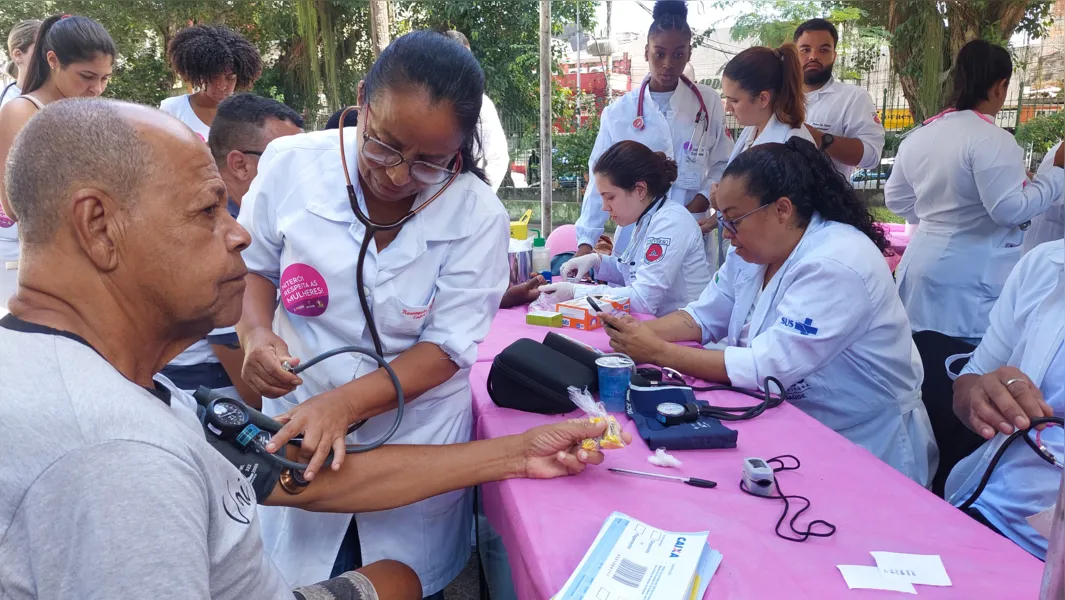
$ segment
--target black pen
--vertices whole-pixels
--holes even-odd
[[[591,295],[586,297],[588,302],[592,309],[599,313],[605,313],[594,300]],[[604,323],[606,327],[616,331],[621,331],[609,323],[604,320]]]
[[[705,488],[715,488],[717,484],[713,481],[691,477],[682,477],[665,475],[618,468],[608,468],[610,472],[646,477],[679,481],[691,486]]]

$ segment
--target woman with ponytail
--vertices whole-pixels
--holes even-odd
[[[593,268],[597,279],[623,287],[597,286],[581,286],[566,282],[549,285],[539,288],[557,302],[599,293],[608,293],[630,297],[633,311],[661,316],[674,312],[697,298],[711,278],[701,232],[695,218],[681,205],[665,201],[677,176],[678,164],[661,152],[654,152],[639,142],[628,140],[617,143],[600,156],[593,170],[597,187],[602,197],[603,208],[619,226],[635,226],[634,235],[625,252],[618,256],[605,256],[595,252],[574,258],[562,265],[560,274],[580,279]]]
[[[765,47],[752,47],[741,52],[728,62],[723,70],[722,85],[726,111],[731,112],[739,124],[745,127],[733,148],[729,161],[733,160],[741,153],[758,144],[784,142],[793,137],[799,137],[814,144],[814,139],[805,125],[805,95],[803,89],[803,74],[796,45],[788,43],[776,49]]]
[[[647,323],[605,317],[618,331],[608,330],[614,348],[640,362],[649,362],[705,380],[751,389],[763,388],[767,376],[775,377],[785,388],[788,401],[922,485],[930,484],[939,458],[927,412],[919,396],[924,371],[910,335],[909,323],[882,252],[889,244],[860,199],[824,153],[805,141],[792,139],[784,143],[761,144],[740,155],[729,165],[715,194],[719,221],[734,249],[699,299],[678,312]],[[677,345],[672,342],[716,343],[722,350]]]
[[[918,226],[897,269],[898,290],[909,315],[914,332],[933,331],[977,346],[990,324],[990,312],[1021,254],[1030,221],[1052,209],[1065,196],[1065,152],[1060,144],[1047,166],[1041,167],[1031,182],[1027,176],[1023,150],[1012,136],[994,122],[1007,98],[1013,66],[1009,51],[983,40],[973,40],[961,48],[953,66],[953,96],[947,109],[907,135],[901,145],[884,191],[887,208]]]
[[[16,289],[16,272],[20,254],[16,222],[18,217],[11,210],[3,183],[7,158],[16,136],[33,116],[46,105],[66,98],[97,97],[103,93],[111,76],[116,49],[113,40],[102,26],[85,16],[56,15],[41,23],[21,81],[22,85],[21,94],[5,103],[0,110],[0,314],[6,312],[7,302]]]
[[[263,399],[263,411],[272,416],[286,415],[292,433],[303,433],[309,477],[344,460],[342,450],[328,466],[323,463],[331,448],[342,448],[349,424],[368,420],[351,438],[353,444],[376,438],[394,422],[395,390],[373,361],[339,357],[294,376],[281,365],[345,345],[372,347],[368,320],[375,322],[383,352],[397,374],[409,403],[393,442],[409,444],[449,444],[469,441],[473,425],[469,373],[509,281],[508,249],[509,217],[479,169],[473,151],[483,95],[484,75],[475,57],[459,43],[435,31],[415,31],[393,40],[377,59],[358,88],[358,126],[280,138],[268,145],[260,160],[259,173],[243,201],[238,221],[252,234],[252,243],[242,254],[249,270],[242,317],[236,328],[246,354],[242,376]],[[359,560],[395,559],[412,567],[420,577],[425,597],[439,593],[463,568],[469,555],[470,497],[461,490],[394,510],[362,514],[317,514],[292,508],[267,508],[260,512],[266,549],[292,586],[313,583],[352,569]],[[391,223],[411,217],[397,229],[380,230],[368,242],[364,265],[357,260],[367,229],[353,212],[352,201],[376,223]],[[362,309],[356,274],[361,264],[368,313]],[[349,186],[341,159],[342,132]]]
[[[599,156],[616,143],[623,140],[634,140],[674,160],[678,167],[678,175],[667,196],[667,202],[675,202],[701,218],[709,208],[710,184],[719,180],[733,146],[726,133],[721,99],[712,88],[693,82],[682,74],[691,59],[692,30],[687,22],[687,8],[685,2],[678,0],[660,0],[655,4],[645,52],[650,72],[641,86],[610,104],[602,113],[599,132],[589,160],[589,170],[593,171]],[[604,209],[602,196],[594,181],[587,188],[576,228],[579,247],[577,256],[591,254],[603,234],[608,215]],[[632,227],[620,227],[612,242],[614,256],[627,250]]]
[[[15,80],[5,86],[0,94],[0,108],[9,100],[21,95],[28,72],[28,65],[36,40],[37,33],[42,22],[38,20],[26,20],[17,24],[10,30],[7,40],[7,52],[9,60],[6,66],[6,73]]]

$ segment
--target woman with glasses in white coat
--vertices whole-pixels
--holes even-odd
[[[617,329],[607,329],[613,348],[630,356],[638,363],[654,363],[703,380],[752,389],[764,388],[766,377],[775,377],[785,387],[786,400],[922,485],[929,485],[939,458],[931,427],[920,393],[924,369],[909,332],[909,323],[881,251],[889,245],[870,213],[826,155],[807,142],[792,138],[785,143],[761,144],[741,154],[729,165],[715,195],[721,224],[734,249],[699,299],[674,314],[643,323],[627,318],[603,317]],[[677,345],[673,342],[723,342],[724,350]]]
[[[275,445],[302,433],[302,458],[310,461],[304,477],[313,480],[331,449],[335,451],[332,468],[342,462],[348,425],[367,421],[346,439],[355,445],[379,438],[395,422],[396,394],[393,385],[374,360],[360,355],[339,355],[296,376],[282,367],[342,346],[378,347],[400,379],[407,402],[403,420],[390,443],[447,444],[469,441],[473,426],[469,372],[509,281],[508,251],[509,217],[478,168],[473,149],[483,94],[483,73],[475,58],[461,45],[436,32],[419,31],[395,39],[379,57],[359,87],[357,127],[275,139],[262,156],[257,177],[242,204],[239,220],[254,239],[243,255],[250,272],[238,331],[246,356],[242,377],[263,396],[264,411],[288,423],[272,440]],[[435,597],[463,569],[469,555],[473,505],[466,489],[393,510],[363,514],[319,514],[288,508],[267,508],[260,512],[265,548],[292,586],[314,582],[384,558],[401,561],[417,571],[426,597]]]
[[[1013,65],[1008,51],[983,40],[973,40],[960,49],[953,68],[954,96],[949,109],[927,121],[902,142],[885,190],[885,203],[897,215],[920,222],[896,271],[899,293],[907,310],[914,332],[933,331],[977,345],[989,325],[989,312],[1000,294],[1007,277],[1020,257],[1028,221],[1045,212],[1065,191],[1065,172],[1059,147],[1050,169],[1042,170],[1029,182],[1023,160],[1023,152],[1012,136],[993,121],[1006,100]]]
[[[654,5],[654,20],[650,28],[645,54],[651,72],[639,87],[606,107],[601,117],[599,132],[589,160],[589,171],[593,171],[599,156],[616,143],[623,140],[634,140],[673,159],[678,164],[678,176],[667,197],[667,202],[676,202],[701,218],[708,209],[711,183],[719,180],[733,146],[724,128],[724,113],[720,97],[712,88],[693,82],[682,74],[691,58],[692,31],[686,19],[687,9],[684,1],[660,0]],[[576,224],[579,256],[591,254],[604,230],[608,215],[602,204],[602,196],[593,179],[585,193],[580,216]],[[633,231],[631,226],[619,228],[612,242],[613,255],[620,255],[626,250]]]

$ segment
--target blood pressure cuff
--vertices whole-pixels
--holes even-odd
[[[717,419],[700,416],[698,421],[669,426],[662,424],[657,417],[657,406],[662,403],[669,402],[684,404],[693,402],[698,403],[691,388],[675,386],[658,386],[644,387],[630,384],[627,412],[637,428],[639,435],[651,449],[682,450],[735,448],[739,433],[726,427]]]
[[[194,396],[200,404],[197,413],[204,430],[206,441],[228,461],[244,476],[255,491],[257,503],[262,504],[269,496],[280,479],[283,468],[280,464],[251,450],[247,450],[235,441],[229,441],[221,439],[208,429],[205,423],[206,402],[215,399],[215,395],[207,396],[197,392]],[[252,414],[252,421],[269,418],[250,407],[246,407]]]
[[[568,390],[570,386],[590,389],[597,382],[597,373],[569,356],[533,340],[524,338],[516,341],[494,358],[488,380],[488,392],[494,403],[501,407],[542,414],[561,414],[573,411],[576,407],[569,398]]]

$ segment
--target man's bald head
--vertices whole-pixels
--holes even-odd
[[[193,135],[182,130],[179,122],[159,111],[138,105],[96,98],[63,100],[48,105],[32,118],[17,136],[8,158],[5,180],[7,195],[18,219],[23,243],[31,245],[49,243],[69,209],[71,194],[78,189],[88,188],[97,189],[123,205],[136,199],[145,182],[161,165],[159,147],[146,134],[146,130],[187,137]]]

